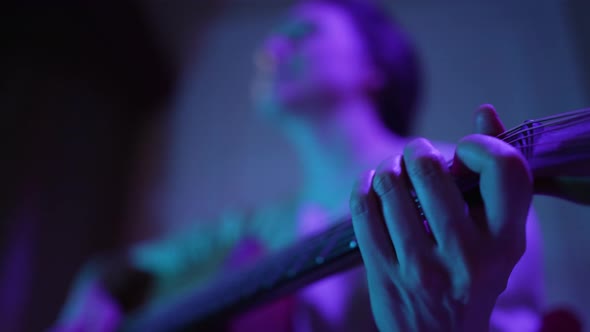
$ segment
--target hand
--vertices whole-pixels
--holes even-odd
[[[481,135],[473,135],[462,140],[457,147],[455,158],[457,174],[467,170],[480,175],[481,205],[468,207],[441,156],[425,139],[415,140],[406,147],[404,155],[382,163],[377,170],[366,173],[358,182],[352,193],[350,207],[355,231],[366,269],[372,308],[376,323],[381,331],[484,331],[488,329],[489,318],[497,297],[505,288],[509,275],[525,250],[525,222],[532,195],[532,179],[526,163],[514,148],[494,138]],[[432,234],[426,230],[410,193],[414,187]],[[498,130],[498,123],[485,122],[480,131],[486,133]]]

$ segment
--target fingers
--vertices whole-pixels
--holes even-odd
[[[457,147],[456,156],[470,170],[480,174],[480,189],[484,203],[490,231],[493,235],[498,236],[505,234],[512,234],[523,237],[525,229],[524,225],[532,196],[532,177],[525,161],[518,151],[506,143],[492,137],[480,135],[471,135],[462,140]]]
[[[475,113],[475,132],[480,134],[492,136],[496,136],[500,134],[505,131],[505,127],[500,120],[497,113],[492,105],[488,104],[483,104],[485,105],[481,105]]]
[[[497,136],[504,132],[505,128],[493,106],[489,104],[484,104],[479,107],[474,114],[474,119],[475,133],[491,136]],[[465,179],[471,178],[473,183],[477,183],[477,175],[462,164],[461,160],[455,157],[451,168],[451,172],[455,177]]]
[[[355,187],[351,199],[351,209],[353,223],[363,258],[378,264],[384,260],[399,262],[399,266],[408,266],[431,256],[435,243],[427,232],[411,195],[412,185],[420,201],[423,211],[435,238],[445,255],[449,257],[463,256],[468,249],[478,238],[475,226],[469,219],[465,203],[441,155],[425,139],[418,139],[409,144],[404,153],[404,164],[399,157],[383,162],[376,171],[365,174]]]
[[[438,245],[446,252],[456,255],[457,249],[464,251],[470,241],[476,240],[476,235],[475,225],[467,218],[466,206],[461,193],[450,174],[447,164],[443,160],[441,155],[426,139],[417,139],[408,144],[404,152],[404,160],[410,180],[415,190]]]
[[[408,264],[411,260],[428,255],[434,243],[427,232],[423,224],[423,220],[420,220],[417,209],[410,192],[410,185],[406,175],[402,171],[402,159],[400,155],[396,157],[385,161],[378,167],[372,183],[372,188],[377,195],[381,204],[383,216],[391,239],[396,249],[398,261],[402,266]]]
[[[377,197],[371,187],[375,171],[370,171],[363,174],[360,179],[356,182],[351,195],[350,202],[350,209],[354,231],[358,242],[360,251],[368,272],[370,272],[372,267],[390,267],[397,261],[395,251],[391,241],[389,237],[387,228],[384,222]]]

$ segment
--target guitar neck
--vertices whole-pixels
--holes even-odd
[[[325,231],[267,257],[252,267],[234,274],[224,276],[219,280],[205,289],[186,293],[166,304],[152,307],[138,313],[127,321],[123,331],[152,331],[156,332],[194,330],[200,330],[213,325],[224,318],[278,298],[325,277],[351,268],[362,263],[350,218],[345,218]]]
[[[273,300],[329,275],[345,270],[362,263],[360,254],[352,226],[351,220],[348,216],[326,231],[276,253],[268,257],[249,269],[239,273],[224,276],[209,288],[186,293],[165,305],[151,307],[128,320],[123,331],[145,331],[162,332],[167,331],[204,330],[234,314]],[[590,176],[590,170],[586,167],[590,162],[590,108],[526,122],[522,125],[500,134],[498,138],[517,148],[528,162],[535,177],[535,185],[550,177],[563,176]],[[455,180],[469,204],[479,199],[479,178],[456,178]],[[547,187],[547,193],[560,193],[553,188]]]

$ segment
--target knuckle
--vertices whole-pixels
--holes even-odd
[[[439,158],[435,155],[432,155],[421,155],[416,157],[410,161],[410,165],[408,165],[408,171],[413,174],[421,178],[431,179],[440,177],[444,173],[444,169],[442,164]]]
[[[368,198],[366,194],[358,193],[352,193],[349,202],[349,208],[352,215],[353,216],[358,216],[363,215],[367,213],[369,209],[369,205]]]
[[[397,174],[390,170],[379,170],[375,175],[373,179],[373,190],[380,196],[384,196],[388,194],[393,191],[400,186]]]
[[[425,146],[430,146],[430,143],[426,138],[422,137],[417,137],[409,142],[405,148],[405,152],[416,150],[418,150]]]

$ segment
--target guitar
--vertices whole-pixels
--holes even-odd
[[[149,307],[132,315],[122,327],[122,332],[148,331],[161,332],[210,330],[217,323],[233,315],[276,299],[324,277],[349,269],[362,263],[350,217],[345,217],[329,229],[267,257],[257,264],[238,274],[232,274],[218,281],[209,287],[188,292],[164,305]],[[590,108],[528,121],[497,136],[519,150],[530,165],[534,177],[535,193],[556,196],[580,203],[590,204],[590,195],[584,194],[584,188],[590,187],[590,180],[587,176],[590,170]],[[479,197],[478,177],[454,179],[469,203]]]

